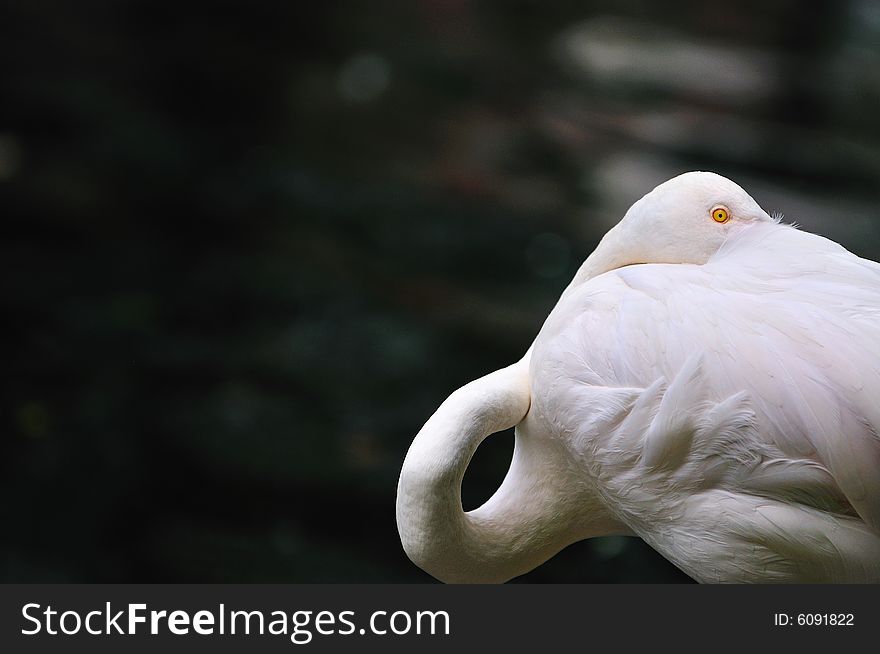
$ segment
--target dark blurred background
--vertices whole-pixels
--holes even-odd
[[[520,358],[580,262],[631,203],[661,181],[689,169],[711,169],[739,181],[765,206],[870,258],[880,258],[880,5],[864,0],[713,2],[476,2],[444,0],[401,2],[184,2],[6,0],[0,7],[0,303],[6,334],[0,341],[3,380],[0,464],[0,581],[245,582],[428,581],[400,550],[393,511],[398,471],[413,434],[454,387]],[[637,539],[608,538],[578,543],[520,581],[687,581],[683,575]],[[481,448],[464,484],[465,508],[477,507],[499,485],[513,449],[510,433],[493,437]]]

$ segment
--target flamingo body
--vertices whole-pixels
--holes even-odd
[[[503,581],[531,569],[573,541],[606,534],[638,535],[696,580],[706,582],[880,582],[880,264],[861,259],[834,242],[772,220],[739,186],[713,173],[687,173],[657,188],[637,203],[580,268],[522,361],[457,390],[420,431],[404,463],[398,493],[398,524],[405,549],[415,562],[445,581]],[[481,508],[465,514],[460,505],[460,482],[474,449],[489,433],[516,424],[516,443],[510,471],[496,494]]]

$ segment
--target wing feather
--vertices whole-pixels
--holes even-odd
[[[558,366],[564,376],[583,378],[587,368],[591,385],[648,389],[660,379],[671,379],[645,441],[645,462],[652,465],[682,459],[695,431],[682,407],[694,404],[696,391],[712,404],[743,392],[750,401],[757,427],[752,437],[778,454],[777,463],[756,469],[755,488],[781,486],[806,478],[808,486],[830,478],[865,522],[880,533],[880,265],[858,258],[830,240],[776,224],[750,227],[704,266],[657,264],[634,265],[607,273],[583,284],[558,305],[543,328],[569,344]],[[814,460],[817,468],[793,475],[785,460]]]

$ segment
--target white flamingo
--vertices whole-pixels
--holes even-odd
[[[598,535],[638,535],[691,577],[702,582],[879,582],[880,572],[880,264],[857,257],[834,242],[775,221],[737,184],[711,172],[690,172],[665,182],[634,204],[580,268],[522,361],[463,386],[447,399],[416,436],[403,465],[398,488],[397,523],[405,551],[418,566],[446,582],[501,582],[529,571],[572,542]],[[461,504],[461,481],[475,449],[487,435],[517,425],[512,465],[498,491],[481,507],[465,514]]]

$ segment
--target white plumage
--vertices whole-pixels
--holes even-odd
[[[688,173],[663,184],[636,203],[582,266],[522,361],[461,388],[446,401],[417,436],[404,463],[398,493],[398,524],[405,550],[418,565],[445,581],[501,581],[528,571],[571,542],[596,535],[637,534],[694,579],[707,582],[878,582],[880,573],[880,264],[859,258],[834,242],[774,221],[736,184],[713,173]],[[514,460],[501,489],[482,507],[465,515],[460,504],[460,483],[473,451],[486,434],[517,424]]]

